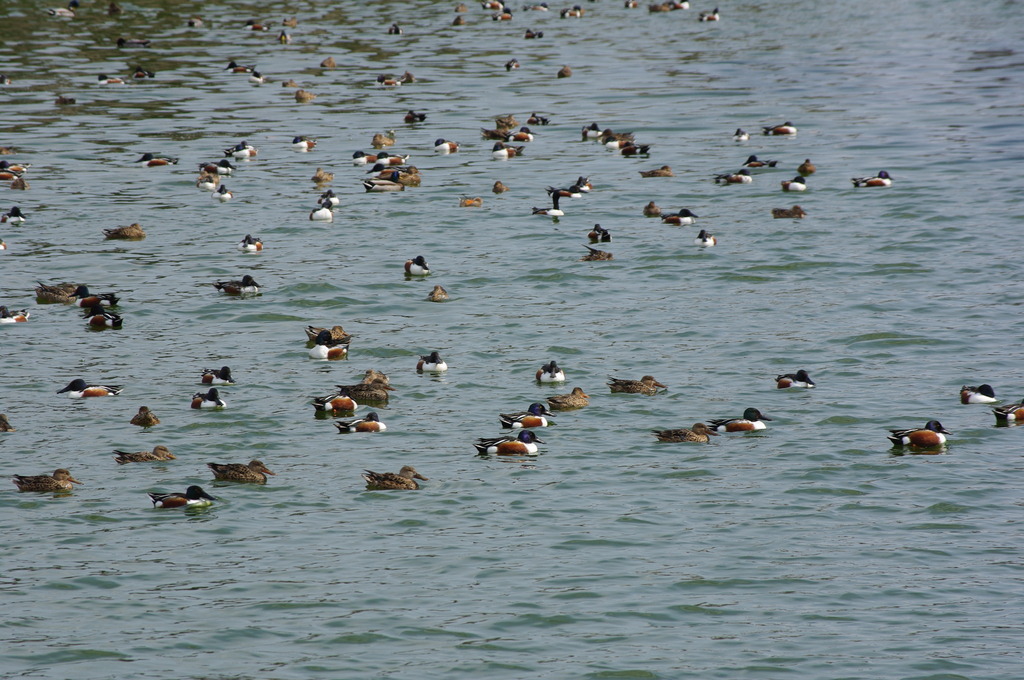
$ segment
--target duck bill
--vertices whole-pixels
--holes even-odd
[[[74,484],[84,485],[83,483],[77,480],[72,477],[68,476],[66,480]]]
[[[667,385],[663,384],[659,382],[656,381],[652,384],[654,384],[654,386],[667,389]]]
[[[413,478],[418,479],[424,481],[429,481],[429,478],[427,478],[418,473],[414,473],[416,474],[413,474]]]

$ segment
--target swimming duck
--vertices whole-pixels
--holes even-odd
[[[148,494],[155,508],[201,507],[211,505],[216,498],[207,494],[200,486],[193,485],[188,487],[184,493],[150,493]]]
[[[71,18],[75,17],[75,10],[80,7],[78,0],[70,0],[66,8],[56,8],[47,10],[49,15],[63,17]]]
[[[10,310],[5,306],[0,306],[0,324],[5,324],[27,322],[30,315],[27,310]]]
[[[579,261],[608,261],[613,259],[613,255],[611,252],[595,249],[585,245],[584,247],[589,251],[586,255],[582,256]]]
[[[852,183],[856,187],[887,187],[892,185],[892,179],[888,172],[883,170],[879,172],[876,176],[871,177],[851,178]]]
[[[895,447],[907,446],[912,447],[928,448],[941,446],[947,442],[946,435],[951,434],[936,420],[930,420],[921,428],[913,428],[898,430],[889,430],[892,434],[888,438]]]
[[[480,129],[482,138],[503,141],[508,141],[511,133],[507,128],[488,129],[481,127]]]
[[[218,290],[230,295],[250,295],[259,293],[259,284],[255,281],[251,275],[245,274],[241,280],[219,281],[212,284]]]
[[[84,380],[79,378],[72,381],[65,387],[57,391],[58,394],[67,393],[70,398],[79,398],[94,397],[115,396],[119,395],[124,389],[120,386],[95,384],[95,385],[87,384]]]
[[[496,142],[492,148],[491,158],[498,160],[506,160],[523,155],[525,147],[523,146],[514,146],[508,145],[502,142]]]
[[[317,95],[314,93],[300,88],[295,91],[294,95],[294,99],[299,103],[307,103],[317,98]]]
[[[201,17],[193,16],[187,22],[187,26],[192,27],[203,27],[204,23]]]
[[[800,205],[795,205],[791,208],[773,208],[771,212],[775,219],[785,218],[796,219],[800,219],[807,215]]]
[[[441,302],[449,300],[449,294],[441,285],[435,285],[431,293],[427,295],[427,300],[433,302]]]
[[[309,342],[315,342],[322,331],[328,330],[333,340],[342,343],[349,343],[353,336],[345,331],[341,325],[334,325],[329,329],[322,327],[315,327],[310,325],[305,328],[305,332]]]
[[[750,137],[749,133],[748,133],[741,128],[737,128],[733,136],[733,141],[739,142],[748,141]]]
[[[698,21],[704,22],[719,21],[720,19],[719,9],[716,7],[712,12],[708,13],[703,12],[699,14]]]
[[[106,239],[139,240],[146,238],[146,233],[139,223],[134,223],[130,225],[103,230]]]
[[[816,172],[816,167],[809,159],[805,159],[803,163],[798,166],[797,170],[799,174],[806,177]]]
[[[389,177],[380,177],[362,180],[362,184],[366,192],[390,192],[405,191],[406,185],[400,182],[400,173],[397,169],[389,172]]]
[[[323,330],[317,336],[314,347],[309,350],[309,357],[318,360],[335,360],[344,358],[348,353],[348,344],[343,343],[335,340],[329,330]]]
[[[7,414],[0,414],[0,432],[12,432],[17,430],[10,423],[6,415]]]
[[[645,217],[658,217],[662,215],[662,209],[653,201],[651,201],[643,208],[642,212]]]
[[[653,395],[657,393],[659,388],[667,388],[667,385],[663,384],[656,380],[653,376],[645,375],[640,380],[626,379],[620,379],[613,377],[609,377],[608,385],[613,393],[637,393],[649,395]]]
[[[763,133],[765,135],[780,136],[791,136],[797,134],[797,129],[791,122],[787,121],[782,124],[771,126],[766,126],[762,127]]]
[[[87,286],[83,285],[79,285],[74,289],[73,296],[77,299],[76,306],[90,309],[99,306],[116,306],[120,299],[113,293],[91,294]]]
[[[206,463],[213,473],[216,480],[263,484],[267,483],[267,476],[276,474],[268,469],[261,461],[255,459],[246,464],[235,463],[231,464]]]
[[[742,167],[751,168],[773,168],[777,166],[778,162],[777,160],[759,160],[756,155],[750,155],[743,164]]]
[[[661,214],[661,218],[663,223],[681,226],[693,224],[698,216],[688,209],[684,208],[675,213]]]
[[[250,73],[255,70],[255,65],[241,65],[237,63],[233,60],[231,60],[224,70],[228,70],[234,73]]]
[[[778,375],[775,379],[777,389],[798,388],[803,388],[807,389],[815,387],[815,382],[811,379],[806,370],[801,369],[794,373]]]
[[[509,60],[504,64],[506,71],[516,70],[520,68],[520,64],[517,59],[513,58]]]
[[[224,366],[218,369],[216,368],[203,368],[200,374],[200,383],[208,385],[231,385],[235,384],[230,367]]]
[[[511,133],[508,141],[523,142],[530,142],[534,141],[535,137],[528,127],[522,126],[519,131]]]
[[[236,167],[231,163],[229,159],[225,158],[215,163],[200,163],[199,168],[202,173],[221,175],[231,175]]]
[[[534,207],[532,209],[532,215],[539,215],[555,217],[559,217],[565,214],[559,207],[559,202],[560,198],[558,192],[551,194],[552,202],[552,208],[545,209]]]
[[[298,21],[296,17],[292,17],[290,18],[286,18],[282,20],[282,25],[288,27],[294,28],[298,26]]]
[[[482,197],[470,197],[464,196],[460,198],[459,205],[461,207],[482,207],[483,203]]]
[[[546,399],[549,405],[552,410],[570,410],[586,407],[589,403],[589,396],[579,387],[574,387],[570,394],[555,395]]]
[[[717,238],[702,228],[694,240],[694,244],[700,247],[711,247],[717,245]]]
[[[717,175],[714,178],[716,184],[728,185],[729,184],[747,184],[752,182],[752,177],[749,170],[744,168],[735,173],[728,173]]]
[[[332,208],[333,203],[331,199],[322,199],[319,208],[312,209],[309,214],[309,221],[328,222],[333,222],[334,214]]]
[[[807,187],[805,180],[802,176],[799,175],[790,180],[785,180],[780,183],[783,191],[792,192],[805,191]]]
[[[148,39],[132,38],[119,37],[116,42],[118,48],[148,48],[152,42]]]
[[[379,490],[415,490],[420,488],[416,480],[430,481],[411,466],[403,466],[399,473],[381,473],[365,470],[362,476],[366,483],[368,489]]]
[[[225,185],[221,184],[211,195],[213,199],[217,200],[223,203],[229,201],[233,198],[233,194]]]
[[[647,155],[649,154],[649,150],[652,145],[639,145],[628,143],[619,147],[620,154],[624,156]]]
[[[152,427],[160,423],[160,419],[150,410],[148,406],[141,406],[136,415],[132,417],[130,424],[146,428]]]
[[[417,372],[427,372],[440,373],[448,370],[448,366],[436,350],[427,355],[420,356],[416,366]]]
[[[660,168],[647,171],[640,171],[641,176],[645,178],[656,177],[673,177],[675,176],[670,166],[664,165]]]
[[[499,420],[503,428],[524,428],[545,427],[556,424],[547,418],[552,415],[542,403],[532,403],[525,412],[507,413],[499,414]]]
[[[374,432],[382,432],[387,429],[385,424],[380,421],[377,412],[369,412],[364,419],[349,421],[335,421],[335,425],[338,429],[339,433]]]
[[[336,195],[332,189],[328,189],[319,196],[318,202],[322,205],[333,208],[340,204],[340,198]]]
[[[376,81],[380,87],[389,88],[399,87],[402,83],[400,79],[387,75],[377,75]]]
[[[258,155],[258,149],[244,140],[243,140],[233,146],[228,148],[223,151],[225,157],[233,157],[237,159],[247,159],[255,157]]]
[[[527,122],[528,125],[547,125],[550,123],[550,119],[544,116],[540,116],[535,112],[528,117]]]
[[[694,424],[691,428],[685,428],[665,430],[651,430],[658,440],[664,442],[685,442],[708,443],[711,436],[718,436],[718,434],[709,428],[702,421]]]
[[[377,172],[379,173],[375,179],[382,182],[396,182],[405,186],[420,186],[422,179],[419,170],[416,166],[395,167],[388,168],[386,164],[378,162],[369,172]]]
[[[389,386],[387,376],[370,368],[361,382],[353,385],[337,385],[339,390],[343,390],[353,399],[365,404],[387,404],[389,400],[389,392],[395,389]]]
[[[315,148],[317,144],[316,140],[311,139],[305,136],[294,136],[291,145],[292,148],[300,151],[309,151]]]
[[[91,328],[120,328],[124,325],[124,321],[120,315],[96,305],[90,309],[86,309],[82,317],[87,319]]]
[[[635,136],[633,132],[614,132],[611,128],[606,128],[600,132],[599,139],[600,143],[610,149],[617,149],[628,144],[635,143]]]
[[[348,412],[355,411],[358,406],[357,402],[352,397],[347,388],[343,387],[339,387],[337,391],[327,396],[314,398],[312,402],[316,411],[320,412],[333,411],[341,411]]]
[[[39,475],[33,476],[13,475],[12,481],[18,488],[19,492],[58,492],[69,491],[73,489],[73,484],[83,484],[71,476],[67,469],[61,468],[54,471],[53,475]]]
[[[492,193],[496,194],[496,195],[504,193],[510,190],[510,188],[499,180],[493,184],[492,189]]]
[[[334,173],[324,171],[323,169],[318,167],[311,179],[314,183],[321,184],[331,182],[334,178]]]
[[[584,15],[585,11],[581,6],[577,4],[570,8],[565,8],[560,11],[560,18],[580,18]]]
[[[246,30],[263,32],[269,30],[269,25],[266,25],[256,20],[251,19],[246,21]]]
[[[410,124],[421,122],[425,121],[427,114],[423,113],[418,113],[414,110],[408,110],[403,119],[405,123]]]
[[[436,153],[445,154],[454,153],[458,151],[459,147],[459,143],[439,138],[434,141],[434,146],[433,148]]]
[[[291,36],[285,29],[281,29],[277,38],[278,42],[281,44],[290,44],[292,40]]]
[[[1024,422],[1024,399],[1018,402],[993,408],[992,410],[998,425],[1007,425],[1011,422],[1015,423]]]
[[[198,392],[192,395],[190,407],[193,409],[199,409],[210,408],[221,409],[227,406],[226,402],[219,397],[219,391],[215,388],[210,388],[206,393]]]
[[[524,429],[514,436],[491,438],[481,438],[474,445],[480,455],[492,454],[503,455],[532,455],[538,452],[537,443],[545,443],[530,430]]]
[[[595,224],[593,228],[589,231],[587,236],[592,243],[605,242],[612,242],[612,237],[610,232],[599,224]]]
[[[49,303],[70,304],[76,301],[75,293],[78,287],[75,283],[65,283],[53,285],[45,284],[41,282],[36,282],[39,284],[35,289],[37,303],[45,304]]]
[[[557,365],[555,359],[543,365],[536,372],[535,377],[538,382],[543,383],[565,382],[565,377],[564,371]]]
[[[557,78],[567,78],[573,75],[572,69],[568,65],[564,65],[556,74]]]
[[[177,158],[166,156],[161,156],[146,152],[135,163],[143,167],[155,167],[178,164],[177,163],[179,159]]]
[[[763,414],[756,408],[746,408],[741,418],[717,419],[708,420],[709,427],[718,432],[728,432],[762,430],[767,428],[764,422],[772,419]]]
[[[396,143],[395,134],[393,130],[389,130],[385,133],[375,133],[371,139],[371,146],[375,149],[380,149],[392,146]]]
[[[114,450],[115,458],[116,462],[120,465],[136,462],[147,462],[173,460],[178,458],[171,453],[167,447],[163,445],[156,445],[152,451],[147,451],[127,452],[119,450]]]
[[[26,219],[19,206],[13,206],[8,212],[0,216],[0,222],[15,224],[25,223]]]
[[[423,256],[419,255],[414,258],[407,260],[404,265],[404,269],[407,276],[426,276],[430,274],[430,269]]]
[[[238,249],[244,252],[259,252],[263,250],[263,242],[261,238],[257,236],[255,237],[250,234],[246,234],[243,238],[237,245]]]
[[[960,390],[960,400],[962,404],[983,403],[993,403],[999,400],[995,396],[993,387],[988,384],[983,384],[978,386],[962,386]]]

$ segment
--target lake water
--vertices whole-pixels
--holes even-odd
[[[47,16],[36,1],[6,0],[0,8],[2,144],[19,149],[6,160],[31,163],[28,191],[2,190],[2,211],[20,205],[29,222],[0,225],[0,304],[31,311],[30,323],[0,326],[5,383],[0,407],[18,431],[0,435],[0,459],[7,474],[39,474],[66,466],[83,485],[66,495],[0,493],[0,676],[94,680],[168,676],[222,680],[336,678],[773,678],[1003,680],[1021,675],[1021,430],[997,427],[987,406],[958,404],[959,386],[991,383],[1004,403],[1024,397],[1018,229],[1023,228],[1021,3],[726,3],[716,24],[696,20],[712,3],[663,14],[609,0],[586,4],[583,19],[520,9],[505,23],[471,2],[464,27],[452,27],[454,2],[232,2],[195,6],[206,25],[186,27],[192,3],[127,0],[116,17],[91,0],[70,20]],[[591,406],[559,415],[535,458],[476,457],[472,442],[501,434],[496,416],[581,385]],[[390,374],[395,393],[381,414],[386,434],[341,436],[309,403],[372,367]],[[400,193],[364,194],[351,154],[388,129],[423,174],[423,186]],[[88,331],[77,308],[34,303],[35,281],[73,281],[122,296],[123,330]],[[710,445],[659,444],[649,431],[739,415],[750,405],[773,417],[766,432],[716,437]],[[495,162],[478,129],[511,112],[523,124],[532,111],[550,118],[521,158]],[[261,150],[225,181],[236,197],[223,205],[195,187],[196,167],[244,138]],[[887,430],[919,426],[933,418],[953,433],[942,456],[896,456]],[[188,409],[202,367],[227,365],[237,377],[221,413]],[[341,324],[354,336],[348,361],[308,360],[303,326]],[[265,487],[212,481],[206,462],[244,462],[256,457],[277,473]],[[653,144],[649,158],[625,158],[579,136],[591,121]],[[395,471],[408,463],[430,478],[418,492],[366,492],[361,470]],[[146,491],[181,491],[198,483],[220,500],[200,511],[152,510]],[[559,221],[530,215],[549,185],[562,186],[589,174],[595,191],[564,203]],[[332,172],[341,204],[327,226],[306,219],[320,192],[309,179],[318,166]],[[712,176],[737,169],[749,153],[781,162],[746,186],[715,186]],[[74,378],[125,386],[117,399],[70,400],[55,392]],[[651,374],[670,387],[654,397],[609,393],[606,378]],[[578,262],[593,223],[612,231],[612,262]],[[116,466],[110,451],[150,449],[160,443],[178,456],[168,463]],[[649,200],[672,212],[686,206],[701,216],[694,227],[670,227],[640,214]],[[210,284],[251,273],[264,288],[257,298],[227,298]],[[819,167],[802,195],[779,191],[806,157]],[[102,229],[137,222],[149,233],[143,242],[103,241]],[[773,376],[805,368],[816,390],[775,390]],[[416,357],[437,349],[450,364],[446,375],[416,374]],[[552,358],[568,373],[565,385],[537,386],[533,372]],[[156,72],[156,78],[102,87],[98,74],[125,76],[135,64]],[[231,60],[256,65],[270,82],[258,87],[223,68]],[[854,190],[849,179],[888,170],[893,187]],[[418,80],[392,90],[376,87],[376,75],[412,71]],[[401,263],[422,253],[434,274],[407,281]],[[173,167],[134,167],[143,152],[181,157]],[[147,432],[128,423],[142,404],[163,420]],[[264,252],[244,255],[234,246],[247,232],[264,237]],[[762,137],[759,129],[788,120],[800,129],[795,137]],[[318,98],[300,105],[280,82],[292,78]],[[773,220],[769,210],[800,203],[805,220]],[[150,49],[117,49],[117,37],[151,38]],[[461,141],[458,154],[434,155],[435,138]],[[320,141],[310,154],[289,148],[295,134]],[[291,45],[276,42],[282,18],[294,16]],[[638,172],[669,164],[676,177],[641,179]],[[699,227],[718,236],[714,249],[693,246]],[[435,283],[452,293],[444,305],[424,301]],[[459,196],[483,196],[483,208],[459,208]],[[266,34],[243,30],[247,18],[269,22]],[[428,114],[425,123],[404,124],[409,108]],[[731,141],[737,126],[753,133],[748,143]],[[497,179],[512,191],[490,194]]]

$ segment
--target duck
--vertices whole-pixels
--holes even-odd
[[[294,28],[298,26],[298,21],[296,17],[289,17],[291,18],[286,18],[282,20],[282,25],[287,27]]]
[[[349,345],[335,340],[329,330],[323,330],[318,335],[315,342],[316,344],[309,350],[308,354],[310,358],[320,360],[335,360],[344,358],[348,353]]]
[[[581,129],[582,141],[592,140],[601,138],[603,134],[602,130],[596,122],[592,122],[590,125],[584,125]]]
[[[292,148],[300,151],[309,151],[315,148],[317,144],[316,140],[311,139],[305,136],[294,136],[291,145]]]
[[[148,39],[119,37],[116,42],[118,48],[148,48],[152,41]]]
[[[564,65],[556,74],[557,78],[567,78],[573,75],[572,69],[568,65]]]
[[[582,198],[583,194],[580,187],[574,185],[567,188],[559,188],[551,186],[547,187],[546,190],[547,194],[552,197],[557,196],[560,198]]]
[[[706,22],[719,21],[720,19],[719,9],[716,6],[713,11],[709,13],[700,12],[698,19],[701,22]]]
[[[292,40],[291,36],[285,29],[281,29],[278,35],[277,39],[280,44],[290,44]]]
[[[19,492],[58,492],[71,491],[74,484],[82,484],[81,482],[73,478],[68,469],[60,468],[54,471],[52,475],[37,475],[33,476],[13,475],[12,481],[18,488]]]
[[[538,383],[556,383],[565,381],[565,373],[557,364],[555,360],[551,360],[536,371],[535,378]]]
[[[555,395],[546,399],[551,410],[571,410],[586,407],[589,403],[589,397],[581,387],[574,387],[570,393],[561,395]]]
[[[550,123],[550,119],[546,117],[538,115],[535,111],[527,118],[527,125],[547,125]]]
[[[255,236],[255,237],[250,234],[246,234],[243,238],[237,245],[238,249],[244,252],[262,252],[264,245],[261,237]]]
[[[675,213],[661,214],[661,219],[663,223],[681,226],[694,224],[695,220],[700,217],[687,208],[684,208]]]
[[[115,461],[120,465],[136,462],[147,462],[173,460],[177,458],[165,445],[157,445],[150,451],[144,451],[128,452],[117,450],[113,450]]]
[[[78,378],[73,380],[65,387],[57,391],[58,394],[67,393],[70,398],[81,398],[94,397],[117,396],[124,390],[121,386],[96,384],[88,384],[82,379]]]
[[[401,175],[399,170],[392,170],[389,177],[380,177],[362,180],[362,184],[366,192],[391,192],[404,191],[407,186],[399,181]]]
[[[156,167],[177,164],[179,159],[177,158],[166,156],[162,156],[147,152],[143,154],[136,162],[136,164],[142,167]]]
[[[531,403],[527,410],[523,412],[507,413],[499,414],[499,420],[502,427],[507,429],[545,427],[555,424],[553,420],[548,420],[551,414],[543,403]]]
[[[505,62],[504,66],[507,71],[515,70],[520,68],[520,63],[517,59],[513,58]]]
[[[512,132],[507,129],[503,128],[489,129],[481,127],[480,129],[482,138],[503,141],[508,141],[508,140]]]
[[[653,376],[645,375],[639,380],[610,377],[607,383],[613,393],[636,393],[650,395],[656,394],[660,388],[667,389],[667,385],[659,382]]]
[[[620,154],[624,156],[648,155],[651,145],[639,145],[628,143],[619,147]]]
[[[131,223],[131,225],[102,230],[106,239],[135,240],[141,240],[146,238],[146,233],[139,223]]]
[[[226,148],[223,152],[225,157],[233,157],[237,159],[247,159],[255,157],[258,155],[258,149],[244,140],[243,140],[233,146]]]
[[[210,505],[218,499],[206,493],[202,488],[197,485],[193,485],[188,487],[184,493],[150,493],[148,494],[155,508],[201,507]]]
[[[1007,425],[1011,422],[1015,423],[1024,422],[1024,399],[1019,402],[1014,403],[993,408],[992,410],[998,425]]]
[[[35,289],[37,303],[45,304],[49,303],[70,304],[76,301],[75,293],[79,285],[71,283],[56,284],[56,285],[45,284],[37,281],[38,285]]]
[[[266,484],[268,475],[277,475],[265,466],[263,462],[254,459],[247,464],[234,463],[230,464],[206,463],[213,473],[216,480],[249,483]]]
[[[711,247],[717,245],[717,238],[702,228],[694,240],[694,244],[700,247]]]
[[[76,300],[76,306],[90,309],[99,306],[117,306],[119,299],[114,293],[91,294],[87,286],[83,285],[79,285],[75,289],[72,295]]]
[[[160,423],[160,419],[153,413],[148,406],[140,406],[136,415],[132,417],[130,424],[146,428],[152,427]]]
[[[410,124],[421,122],[425,121],[427,114],[423,113],[419,113],[414,110],[408,110],[403,119],[405,123]]]
[[[341,202],[339,197],[334,192],[332,189],[328,189],[320,195],[318,200],[321,205],[327,204],[327,206],[332,208],[338,206]]]
[[[337,391],[327,396],[314,398],[312,402],[316,411],[320,412],[333,411],[340,411],[349,412],[354,411],[358,408],[358,404],[352,396],[347,388],[343,387],[339,387]]]
[[[134,66],[132,69],[132,73],[131,77],[135,79],[155,78],[155,72],[146,69],[140,66]],[[74,103],[73,99],[70,103]]]
[[[217,388],[210,388],[206,393],[198,392],[192,395],[190,408],[195,409],[202,409],[206,408],[221,409],[225,408],[227,404],[220,396]]]
[[[565,213],[559,208],[559,194],[556,192],[551,194],[552,202],[552,207],[547,209],[534,207],[532,209],[532,215],[538,215],[556,217],[564,216]]]
[[[797,171],[799,174],[806,177],[816,172],[816,167],[809,158],[802,163],[798,166]]]
[[[376,81],[380,87],[389,88],[399,87],[402,83],[401,79],[392,77],[393,76],[381,74],[377,76]]]
[[[645,178],[658,177],[674,177],[675,175],[670,166],[664,165],[657,169],[646,171],[640,171],[640,175]]]
[[[0,251],[4,251],[9,249],[8,248],[7,244],[1,237],[0,239]]]
[[[491,15],[492,21],[511,21],[513,17],[511,11],[507,8],[504,7]]]
[[[195,28],[198,27],[203,27],[204,23],[201,17],[197,16],[192,16],[187,22],[187,26]]]
[[[200,373],[200,383],[208,385],[233,385],[235,382],[230,367],[224,366],[220,368],[203,368]]]
[[[123,325],[123,320],[121,316],[106,309],[100,305],[96,304],[90,308],[86,309],[84,313],[83,318],[88,320],[88,326],[95,328],[109,328],[120,329]]]
[[[991,385],[987,384],[983,384],[978,386],[962,386],[960,390],[960,400],[962,404],[991,403],[998,401]]]
[[[605,242],[612,242],[612,236],[610,232],[599,224],[595,224],[593,228],[587,234],[588,238],[592,243]]]
[[[798,388],[810,389],[816,386],[815,382],[812,380],[805,369],[800,369],[795,373],[783,374],[776,376],[775,380],[777,389]]]
[[[535,136],[529,128],[525,126],[521,126],[519,131],[511,133],[509,137],[509,141],[522,142],[534,142]]]
[[[331,199],[322,199],[319,208],[312,209],[309,214],[309,221],[328,222],[333,222],[334,214],[332,207],[332,203]]]
[[[585,245],[584,247],[588,250],[587,254],[581,257],[579,261],[608,261],[613,259],[613,255],[611,252],[595,249]]]
[[[560,11],[560,18],[581,18],[585,14],[585,10],[581,6],[577,4],[570,8],[565,8]]]
[[[26,310],[10,310],[5,306],[0,306],[0,324],[22,323],[27,321],[30,315],[30,313]]]
[[[509,187],[499,180],[492,185],[492,193],[499,195],[506,192],[510,190],[510,187]]]
[[[389,386],[387,376],[370,368],[361,382],[353,385],[337,385],[338,390],[343,390],[353,399],[365,404],[387,404],[389,400],[389,392],[395,389]]]
[[[404,269],[407,276],[426,276],[430,274],[430,270],[429,266],[422,255],[419,255],[406,261],[404,265]]]
[[[947,440],[946,435],[952,434],[943,427],[938,420],[929,420],[923,428],[893,429],[889,431],[893,434],[887,438],[892,442],[894,447],[904,447],[931,448],[943,446]]]
[[[21,224],[26,221],[26,217],[22,212],[19,206],[13,206],[9,211],[0,216],[0,222],[14,224]]]
[[[718,433],[712,430],[703,422],[699,422],[694,424],[691,428],[686,428],[663,430],[651,430],[658,440],[664,442],[685,442],[708,443],[711,436],[718,436]]]
[[[200,163],[199,166],[201,173],[205,173],[219,175],[231,175],[236,168],[227,158],[224,158],[215,163]]]
[[[66,8],[58,8],[48,9],[48,15],[70,18],[74,18],[76,9],[80,7],[78,0],[70,0]]]
[[[0,432],[12,432],[17,430],[10,423],[6,415],[7,414],[0,414]]]
[[[441,357],[437,351],[433,351],[428,355],[420,355],[416,367],[417,372],[427,372],[438,373],[448,371],[448,365]]]
[[[422,179],[417,166],[393,167],[389,169],[386,164],[378,162],[369,172],[379,172],[375,179],[384,182],[396,182],[405,186],[420,186]]]
[[[369,490],[418,490],[420,485],[414,480],[430,481],[411,466],[403,466],[399,473],[381,473],[365,470],[362,476],[366,483]]]
[[[375,149],[380,149],[392,146],[396,143],[395,134],[393,130],[389,130],[385,133],[375,133],[371,139],[371,146]]]
[[[441,302],[448,301],[450,298],[449,293],[441,285],[435,285],[432,291],[428,295],[426,299],[432,302]]]
[[[344,433],[369,432],[382,432],[387,429],[385,424],[380,421],[377,412],[369,412],[364,419],[349,421],[337,421],[333,424],[338,428],[339,434]]]
[[[269,25],[264,24],[256,20],[249,19],[251,20],[247,20],[245,24],[246,28],[245,30],[263,32],[269,30]]]
[[[482,207],[483,203],[482,197],[472,197],[462,196],[459,201],[459,207]]]
[[[307,103],[312,101],[316,99],[317,95],[314,93],[300,88],[295,91],[294,96],[295,101],[299,103]]]
[[[491,438],[481,438],[474,445],[480,455],[492,454],[503,455],[532,455],[538,452],[538,443],[546,443],[528,429],[524,429],[514,436]]]
[[[662,216],[662,209],[653,201],[651,201],[643,207],[642,214],[646,217],[657,217]]]
[[[259,284],[255,281],[251,275],[245,274],[241,280],[219,281],[212,284],[217,290],[229,295],[251,295],[259,293]]]
[[[502,142],[496,142],[492,148],[491,157],[496,160],[506,160],[523,155],[525,147],[523,146],[514,146],[508,145]]]
[[[459,148],[459,143],[441,138],[439,138],[434,141],[433,149],[435,153],[448,154],[457,152]]]
[[[225,185],[221,184],[217,189],[217,190],[211,193],[212,198],[223,203],[229,201],[233,198],[233,194]]]
[[[741,128],[737,128],[733,136],[733,140],[737,142],[743,142],[749,140],[750,136],[746,131]]]
[[[750,155],[743,164],[742,167],[751,168],[775,168],[779,164],[777,160],[759,160],[756,155]]]
[[[782,124],[770,126],[763,126],[762,129],[764,135],[775,136],[792,136],[797,134],[797,129],[791,122],[787,121]]]
[[[887,187],[892,185],[892,179],[888,171],[882,170],[877,175],[870,177],[851,178],[854,187]]]
[[[361,150],[352,153],[352,164],[355,165],[376,164],[379,157],[388,155],[386,153],[378,155],[376,154],[367,154]]]
[[[747,184],[751,183],[753,179],[749,170],[744,168],[735,173],[728,173],[717,175],[714,178],[716,184],[728,185],[729,184]]]
[[[771,212],[774,219],[782,219],[786,218],[791,219],[801,219],[808,214],[799,205],[795,205],[791,208],[773,208]]]
[[[311,178],[314,183],[321,184],[331,182],[334,178],[334,173],[328,172],[319,167]]]
[[[731,432],[761,430],[766,429],[765,421],[771,421],[772,419],[762,413],[757,409],[753,407],[744,409],[743,416],[739,418],[713,419],[707,421],[711,429],[718,432]]]
[[[405,155],[383,152],[385,153],[378,154],[372,171],[381,171],[391,166],[400,166],[406,162],[410,157],[409,153]],[[410,171],[416,166],[410,166],[406,171]]]
[[[311,325],[304,328],[309,342],[315,342],[322,331],[328,330],[333,340],[342,343],[349,343],[353,336],[345,331],[341,325],[335,325],[328,329],[324,327],[316,327]]]
[[[228,70],[234,73],[251,73],[256,69],[255,65],[241,65],[237,63],[232,59],[227,66],[222,70]]]
[[[790,180],[785,180],[780,183],[783,191],[792,192],[798,192],[805,191],[807,187],[806,183],[803,177],[799,175]]]
[[[336,61],[333,57],[329,56],[320,62],[319,66],[322,68],[335,68],[337,65]]]

